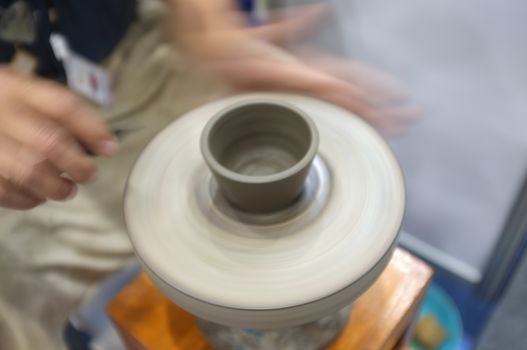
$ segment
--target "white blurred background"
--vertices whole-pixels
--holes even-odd
[[[527,25],[527,2],[520,0],[452,0],[430,1],[408,0],[332,0],[331,22],[314,42],[357,59],[368,62],[403,79],[407,84],[416,102],[423,110],[422,118],[401,136],[389,139],[401,163],[406,176],[408,201],[402,244],[419,254],[470,282],[477,283],[482,279],[524,178],[527,162],[527,46],[525,39]],[[303,1],[288,0],[289,4]]]

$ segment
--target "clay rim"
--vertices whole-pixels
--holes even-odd
[[[263,184],[277,182],[294,176],[312,162],[317,153],[319,144],[319,136],[317,128],[312,119],[303,111],[291,104],[276,100],[270,99],[251,99],[253,100],[240,102],[221,110],[212,117],[207,123],[201,134],[200,143],[200,147],[203,158],[211,171],[219,173],[221,176],[239,183],[258,184]],[[216,160],[211,151],[208,142],[210,133],[217,122],[226,114],[238,108],[257,104],[264,105],[271,105],[289,109],[295,113],[305,122],[309,129],[311,138],[309,147],[302,159],[291,167],[283,171],[274,174],[262,176],[250,176],[241,174],[228,169]]]
[[[321,297],[304,302],[282,306],[272,307],[256,307],[250,308],[230,305],[209,300],[206,298],[197,298],[187,291],[183,292],[184,289],[163,269],[159,269],[154,262],[143,254],[144,252],[136,238],[137,234],[132,229],[129,218],[133,216],[127,208],[132,197],[130,191],[132,180],[137,169],[144,157],[144,153],[148,150],[159,136],[167,133],[166,128],[157,133],[155,137],[146,145],[135,160],[127,177],[124,195],[122,199],[123,207],[124,224],[134,250],[134,254],[148,274],[154,276],[165,283],[169,287],[182,294],[209,305],[218,306],[231,310],[274,311],[286,309],[289,310],[295,307],[300,306],[307,305],[333,295],[345,288],[345,286],[333,292]],[[385,146],[386,155],[395,166],[397,182],[402,185],[399,211],[401,214],[394,227],[394,237],[390,245],[396,245],[401,232],[402,223],[407,205],[406,194],[405,178],[400,165],[392,149],[388,147],[380,134],[366,122],[362,121],[363,126],[374,132],[375,138],[380,139]],[[375,262],[363,269],[362,277],[355,279],[351,284],[358,282],[373,269],[377,266],[379,261],[390,250],[386,248],[380,256],[375,259]],[[261,97],[252,97],[256,94],[252,92],[251,100],[262,99]],[[231,97],[220,100],[231,101],[235,98]],[[275,97],[269,98],[265,95],[265,100],[267,101]],[[283,105],[288,105],[288,102],[279,102]],[[284,96],[298,96],[296,95],[281,94]],[[190,112],[184,113],[183,117]],[[225,110],[230,109],[226,106]],[[338,106],[338,109],[344,110]],[[174,121],[169,125],[173,125]],[[237,96],[236,99],[241,98]]]

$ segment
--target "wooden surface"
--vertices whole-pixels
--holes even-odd
[[[350,319],[344,331],[328,350],[350,350],[354,349],[385,350],[404,347],[399,341],[409,327],[425,292],[432,275],[432,269],[423,262],[405,251],[397,249],[387,268],[371,288],[355,302]],[[153,284],[143,272],[119,293],[108,305],[107,311],[129,349],[170,350],[211,350],[202,336],[191,315],[169,301]]]

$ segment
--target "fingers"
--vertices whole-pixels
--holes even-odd
[[[39,163],[25,169],[25,174],[30,174],[28,183],[21,182],[21,185],[27,188],[33,188],[36,195],[50,199],[62,201],[72,199],[77,193],[77,185],[69,179],[62,177],[59,170],[47,161],[44,161]],[[37,175],[31,176],[32,172]]]
[[[318,91],[314,96],[340,106],[356,114],[382,133],[386,135],[394,135],[402,133],[407,128],[409,124],[415,121],[419,117],[421,113],[419,109],[409,104],[401,104],[380,106],[376,106],[370,103],[366,103],[361,99],[357,99],[355,94],[349,95],[342,86],[335,86],[334,88],[326,87],[326,89]]]
[[[44,203],[45,199],[40,198],[36,197],[17,188],[4,179],[0,177],[0,206],[12,209],[23,210],[31,209],[35,207]]]
[[[0,152],[0,178],[9,183],[11,191],[22,192],[27,195],[31,195],[34,199],[45,199],[64,200],[72,198],[76,193],[76,185],[71,181],[60,176],[60,171],[50,163],[43,159],[40,155],[8,138],[4,137],[0,137],[0,147],[4,152]]]
[[[395,134],[400,132],[419,116],[419,111],[405,100],[392,100],[387,104],[383,98],[379,103],[376,93],[367,90],[359,85],[314,69],[297,61],[289,60],[249,58],[245,57],[244,59],[219,62],[215,62],[214,68],[230,81],[234,86],[247,90],[262,90],[283,91],[305,94],[336,104],[355,113],[376,128],[386,134]]]
[[[409,105],[398,106],[390,107],[392,108],[381,109],[382,115],[385,118],[389,118],[397,120],[407,124],[415,122],[419,118],[422,113],[420,109],[415,106],[407,104]]]
[[[407,103],[410,96],[404,84],[395,77],[385,73],[361,62],[322,53],[318,51],[308,50],[303,50],[300,54],[301,59],[309,65],[314,68],[341,79],[362,89],[366,97],[365,101],[376,107]]]
[[[382,72],[363,63],[355,61],[351,61],[347,63],[334,64],[333,66],[339,69],[341,75],[348,81],[354,81],[368,92],[369,95],[374,96],[378,96],[375,102],[379,105],[386,105],[395,104],[407,101],[410,97],[410,95],[403,83],[395,77],[391,75]]]
[[[363,118],[382,133],[387,136],[395,136],[403,133],[407,129],[409,125],[417,120],[421,113],[416,107],[410,106],[395,106],[397,107],[380,108],[367,111],[362,114]]]
[[[82,100],[65,88],[55,83],[20,74],[0,68],[0,206],[16,209],[30,209],[49,200],[67,200],[73,198],[77,192],[77,183],[85,183],[93,181],[96,175],[96,169],[93,161],[86,153],[86,149],[94,154],[111,156],[117,152],[118,145],[112,134],[98,115]]]
[[[55,122],[21,111],[17,115],[3,120],[2,132],[21,145],[25,145],[34,152],[49,160],[59,171],[65,173],[78,183],[87,183],[93,181],[96,175],[96,169],[93,162],[80,148],[78,144],[67,130]]]
[[[360,62],[347,60],[312,52],[306,56],[310,66],[315,67],[332,76],[337,77],[341,80],[340,88],[336,85],[332,88],[320,92],[327,95],[326,99],[338,104],[356,113],[376,128],[386,135],[394,135],[399,134],[407,128],[409,124],[417,120],[421,113],[409,100],[410,95],[402,83],[396,78]],[[344,87],[343,82],[349,87]]]
[[[17,94],[13,98],[22,100],[37,113],[52,120],[64,128],[85,147],[95,154],[109,156],[114,155],[118,149],[118,144],[111,132],[101,118],[80,98],[65,88],[53,82],[26,78],[16,79],[13,89]]]
[[[278,91],[289,91],[295,93],[317,94],[324,91],[344,90],[348,95],[352,96],[356,99],[364,99],[363,91],[346,82],[306,66],[300,62],[293,59],[289,59],[271,53],[270,57],[244,57],[237,59],[218,61],[208,67],[226,79],[235,86],[247,89],[260,89]]]

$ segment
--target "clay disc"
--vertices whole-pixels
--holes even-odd
[[[283,94],[248,94],[228,98],[205,105],[182,116],[157,135],[141,154],[129,177],[124,204],[127,227],[136,252],[145,269],[168,297],[189,311],[208,320],[225,324],[269,328],[305,323],[330,313],[352,301],[374,281],[389,260],[397,238],[404,210],[404,187],[400,168],[389,147],[373,129],[359,118],[340,108],[312,98]],[[306,112],[316,124],[320,138],[319,151],[308,179],[304,196],[292,207],[282,212],[262,216],[245,214],[229,207],[221,197],[201,156],[199,142],[202,128],[213,115],[232,104],[252,99],[284,101]]]

